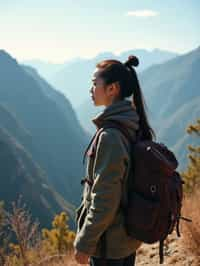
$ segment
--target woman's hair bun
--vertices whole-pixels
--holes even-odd
[[[137,67],[139,64],[139,60],[136,56],[132,55],[131,54],[128,58],[128,59],[124,64],[125,66],[130,67],[132,66]]]

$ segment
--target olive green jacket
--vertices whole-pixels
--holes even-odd
[[[124,219],[121,202],[126,200],[127,193],[126,181],[129,173],[130,165],[129,152],[130,144],[123,134],[118,129],[112,128],[108,128],[103,130],[100,134],[95,154],[95,156],[88,156],[86,172],[86,177],[94,182],[92,186],[85,182],[81,203],[77,210],[77,219],[76,217],[77,228],[76,237],[74,243],[74,247],[78,250],[95,257],[101,257],[100,249],[102,242],[100,238],[103,232],[106,231],[106,252],[107,258],[120,258],[128,256],[136,250],[141,244],[141,242],[128,236],[125,230],[124,223]],[[107,107],[92,120],[95,124],[97,128],[100,128],[103,122],[110,119],[120,121],[123,125],[134,138],[139,125],[138,123],[139,117],[135,109],[128,100],[122,100]]]

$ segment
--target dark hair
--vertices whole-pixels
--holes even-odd
[[[132,55],[128,59],[125,63],[121,63],[120,61],[116,60],[106,60],[102,61],[95,66],[101,69],[100,75],[104,80],[107,85],[115,82],[119,82],[120,88],[120,99],[124,99],[126,97],[130,97],[133,93],[132,101],[132,105],[136,107],[136,110],[140,118],[139,123],[142,134],[142,139],[146,140],[150,140],[157,139],[154,130],[150,127],[145,110],[147,106],[145,102],[136,72],[133,66],[136,67],[139,65],[139,61],[137,57]]]

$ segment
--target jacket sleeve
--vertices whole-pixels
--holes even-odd
[[[74,243],[74,247],[78,250],[90,255],[94,253],[99,239],[101,235],[113,221],[117,210],[119,208],[122,190],[122,183],[123,177],[126,171],[126,165],[125,161],[127,158],[127,154],[120,139],[120,137],[118,133],[110,130],[104,131],[100,134],[94,163],[93,174],[94,182],[91,191],[91,202],[89,210],[85,218],[84,223],[81,229],[76,236]]]

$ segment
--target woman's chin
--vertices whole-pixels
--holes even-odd
[[[94,98],[92,98],[92,101],[93,105],[97,106],[97,103],[96,103]]]
[[[97,102],[93,101],[93,104],[96,106],[100,106]]]
[[[101,106],[103,104],[99,104],[98,102],[96,102],[94,98],[91,98],[92,100],[93,105],[96,106]]]

